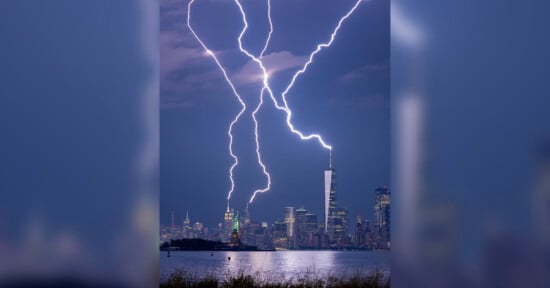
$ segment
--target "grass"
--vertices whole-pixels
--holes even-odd
[[[390,288],[390,278],[379,270],[367,275],[357,272],[349,278],[345,275],[323,277],[312,275],[293,280],[282,279],[280,280],[274,280],[270,278],[265,278],[258,275],[254,276],[246,275],[241,271],[237,276],[230,276],[224,280],[220,280],[213,274],[201,277],[195,275],[182,269],[179,269],[172,273],[165,279],[161,281],[160,287],[165,288],[257,288],[335,288],[339,287],[350,288],[362,287],[363,288]]]
[[[210,288],[219,287],[218,283],[218,279],[213,275],[208,275],[201,278],[191,273],[181,269],[179,269],[174,272],[166,279],[161,281],[160,287],[171,288]]]

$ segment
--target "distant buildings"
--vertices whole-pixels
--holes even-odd
[[[190,221],[188,211],[186,213],[186,218],[184,219],[183,226],[183,238],[193,238],[192,231],[193,230],[191,226],[190,225]]]
[[[375,204],[373,210],[374,222],[371,223],[370,221],[358,216],[356,220],[352,241],[352,247],[362,249],[391,249],[391,197],[390,190],[386,187],[377,187],[374,191]]]
[[[210,240],[211,236],[207,227],[206,228],[202,222],[196,222],[192,225],[187,211],[186,216],[181,226],[176,225],[175,220],[175,215],[173,211],[171,213],[171,222],[170,226],[160,225],[160,240],[161,244],[168,241],[175,239],[192,239],[196,238]]]
[[[348,210],[337,206],[336,181],[336,171],[331,168],[324,171],[325,193],[324,221],[319,223],[317,215],[304,208],[285,207],[282,219],[270,225],[266,222],[260,222],[252,220],[247,206],[243,217],[239,217],[239,213],[227,206],[223,221],[217,225],[217,229],[211,231],[200,222],[192,224],[187,211],[181,227],[176,225],[174,213],[171,214],[171,226],[161,226],[161,244],[174,239],[186,239],[199,238],[208,240],[221,241],[235,247],[244,245],[255,246],[260,250],[315,249],[391,249],[391,198],[389,189],[385,187],[377,187],[374,191],[373,195],[375,202],[372,222],[358,216],[351,235],[348,217]]]
[[[272,228],[272,240],[274,247],[278,250],[284,250],[288,249],[287,227],[286,223],[278,221],[276,222],[275,222]]]

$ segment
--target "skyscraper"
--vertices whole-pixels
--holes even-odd
[[[374,227],[377,234],[377,239],[380,245],[385,248],[389,248],[389,244],[391,240],[391,205],[390,192],[388,188],[384,187],[377,187],[375,190],[375,201],[374,214],[375,220]]]
[[[336,171],[332,167],[324,171],[325,181],[325,223],[325,233],[331,235],[331,229],[334,229],[333,221],[332,220],[336,207]]]
[[[318,228],[317,218],[315,214],[308,212],[305,208],[300,208],[296,210],[296,243],[297,247],[302,248],[318,248],[320,242],[318,238],[320,232]]]
[[[251,221],[249,209],[248,204],[247,204],[244,212],[244,216],[242,217],[240,229],[240,236],[241,242],[248,245],[253,245],[250,243],[254,243],[254,229],[251,225],[252,221]]]
[[[366,232],[364,228],[362,216],[357,216],[356,221],[354,232],[353,242],[355,246],[355,247],[360,248],[365,247],[366,242]]]
[[[192,238],[192,228],[190,223],[189,214],[187,210],[186,215],[186,217],[183,222],[182,233],[183,231],[183,238]]]
[[[243,220],[243,224],[247,225],[250,224],[250,216],[248,204],[246,206],[244,218]]]
[[[233,215],[233,210],[230,210],[229,206],[229,202],[224,216],[224,232],[222,236],[222,241],[228,242],[230,240],[231,234],[233,230],[233,219],[234,213]]]
[[[276,221],[273,226],[272,235],[272,240],[276,250],[284,250],[288,249],[287,227],[286,223],[280,221]]]
[[[296,243],[298,247],[301,247],[305,245],[303,245],[304,239],[304,234],[306,222],[306,215],[308,211],[306,209],[302,208],[298,208],[295,212],[296,212]]]
[[[286,233],[288,241],[288,247],[291,248],[295,248],[296,244],[296,224],[295,226],[296,220],[295,211],[294,207],[285,207],[285,219],[284,221],[286,225],[287,233]]]
[[[329,234],[329,240],[336,243],[338,246],[345,245],[347,240],[348,228],[348,219],[347,215],[348,211],[346,208],[335,208],[332,218],[333,227],[332,234],[332,239]]]

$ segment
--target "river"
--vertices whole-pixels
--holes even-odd
[[[330,276],[352,276],[357,273],[365,275],[378,269],[385,273],[390,273],[390,252],[381,250],[373,251],[321,251],[227,251],[172,251],[169,258],[166,251],[160,251],[160,267],[161,279],[180,268],[197,276],[214,275],[220,279],[230,276],[234,276],[242,273],[255,276],[265,280],[290,279],[300,279],[305,277],[322,278]]]

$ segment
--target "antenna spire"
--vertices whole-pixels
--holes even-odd
[[[332,153],[332,149],[329,149],[330,159],[329,164],[329,168],[332,169],[332,164],[333,160]]]
[[[175,226],[174,217],[174,212],[172,209],[171,214],[171,227],[174,227]]]

